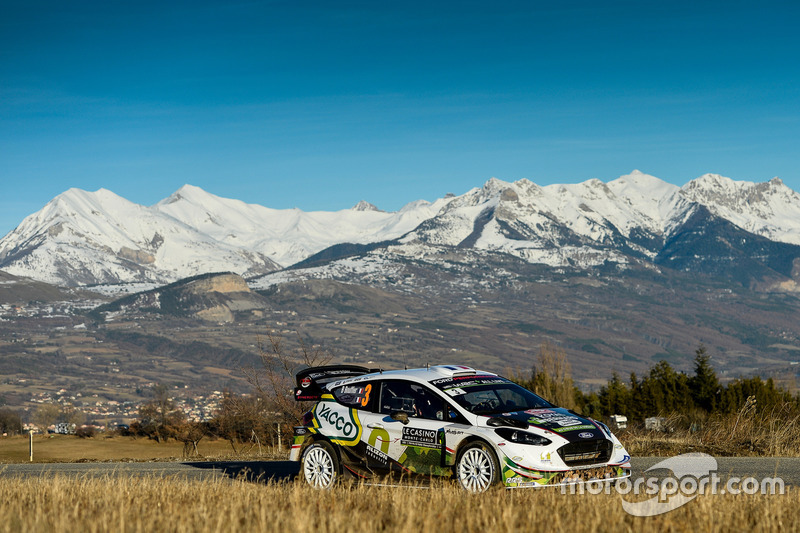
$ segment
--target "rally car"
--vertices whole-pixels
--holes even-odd
[[[320,488],[330,488],[346,473],[362,479],[380,481],[388,475],[453,477],[468,492],[483,492],[495,485],[509,487],[539,487],[595,481],[609,482],[630,476],[630,456],[606,425],[554,405],[524,388],[498,375],[464,366],[444,365],[412,370],[383,371],[350,365],[306,368],[296,375],[295,400],[317,402],[304,417],[303,426],[295,427],[290,460],[301,462],[300,475],[307,483]]]

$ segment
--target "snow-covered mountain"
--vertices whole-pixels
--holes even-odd
[[[628,256],[655,260],[667,240],[702,206],[714,216],[727,220],[741,229],[777,242],[800,244],[800,195],[788,188],[777,178],[765,183],[738,182],[716,175],[708,174],[679,187],[638,171],[606,183],[595,179],[572,185],[552,185],[541,187],[527,180],[508,183],[493,179],[450,202],[441,212],[401,239],[403,243],[420,242],[506,252],[531,262],[559,266],[585,267],[609,261],[625,263]]]
[[[438,254],[444,249],[508,254],[528,262],[552,266],[586,268],[604,263],[652,263],[684,269],[696,267],[707,237],[729,248],[711,247],[728,258],[742,257],[764,264],[780,276],[791,277],[795,252],[800,250],[800,196],[776,178],[766,183],[751,183],[708,174],[679,187],[638,171],[607,183],[594,179],[578,184],[539,186],[527,180],[508,183],[494,178],[460,196],[411,203],[399,211],[387,213],[362,200],[351,209],[334,212],[304,212],[298,209],[279,210],[219,197],[188,185],[150,208],[135,204],[102,189],[92,193],[73,189],[62,193],[0,241],[0,268],[10,273],[62,285],[148,281],[163,283],[207,272],[230,271],[253,278],[316,256],[326,263],[344,257],[380,255],[379,246],[327,248],[335,245],[381,243],[403,256]],[[380,268],[374,260],[368,260],[371,269]]]
[[[359,203],[355,208],[336,212],[304,212],[298,209],[278,210],[213,195],[193,186],[186,185],[151,208],[135,204],[105,189],[93,192],[71,189],[54,198],[41,210],[31,215],[0,241],[0,268],[9,273],[65,286],[139,282],[165,283],[207,272],[232,271],[245,276],[263,274],[295,263],[322,249],[340,242],[367,242],[398,237],[439,211],[449,200],[415,202],[392,214],[365,208]]]
[[[635,172],[607,184],[595,179],[572,185],[553,185],[541,187],[527,180],[508,183],[495,179],[490,180],[481,188],[476,188],[450,202],[439,214],[402,238],[403,243],[418,241],[439,245],[447,245],[505,252],[534,263],[543,263],[552,266],[589,266],[607,261],[625,262],[624,256],[632,252],[651,257],[656,256],[657,248],[651,241],[662,241],[670,222],[690,206],[680,193],[680,188],[639,172]]]
[[[406,280],[421,268],[477,274],[469,265],[492,269],[502,278],[500,256],[512,256],[529,263],[581,269],[610,264],[656,268],[664,267],[721,277],[749,287],[795,291],[800,289],[800,196],[776,179],[760,184],[740,182],[708,174],[679,187],[637,171],[607,183],[595,179],[572,185],[539,186],[525,179],[510,184],[496,179],[451,200],[439,213],[394,242],[337,257],[332,249],[319,254],[320,261],[307,260],[308,269],[267,275],[254,284],[263,288],[291,279],[328,278],[343,281],[359,280],[380,285],[385,279]]]

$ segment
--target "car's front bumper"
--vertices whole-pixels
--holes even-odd
[[[630,464],[603,464],[554,470],[538,469],[527,468],[504,456],[501,460],[502,481],[506,487],[511,488],[534,487],[532,488],[587,483],[606,483],[630,477]]]

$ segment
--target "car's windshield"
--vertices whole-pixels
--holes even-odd
[[[487,379],[478,378],[462,381],[454,380],[447,383],[434,383],[453,399],[457,404],[474,414],[479,414],[483,415],[552,407],[552,404],[530,391],[518,385],[503,378],[495,377]]]

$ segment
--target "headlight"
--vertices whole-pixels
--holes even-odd
[[[498,428],[494,430],[500,437],[508,441],[521,444],[540,446],[544,446],[552,443],[549,439],[535,434],[511,428]]]

